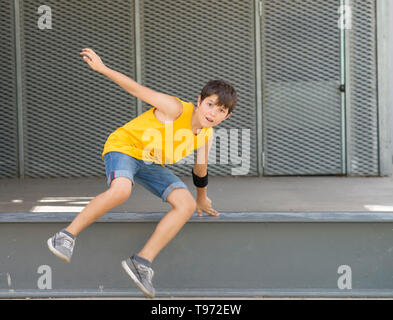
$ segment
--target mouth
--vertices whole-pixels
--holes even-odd
[[[210,119],[211,118],[206,117],[205,118],[208,122],[212,123],[215,121]]]

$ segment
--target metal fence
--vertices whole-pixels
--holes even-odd
[[[108,1],[46,1],[45,6],[38,0],[16,0],[1,3],[0,101],[1,113],[0,178],[21,176],[36,177],[60,177],[103,176],[105,171],[101,153],[108,135],[148,108],[110,80],[86,67],[79,54],[82,47],[94,48],[108,66],[129,76],[147,86],[195,103],[204,84],[210,79],[223,79],[234,85],[239,95],[239,102],[232,116],[218,127],[209,171],[211,175],[245,174],[250,175],[379,175],[377,110],[375,1],[365,0],[361,2],[343,0],[283,1],[263,0],[240,1],[130,0]],[[352,10],[352,28],[342,32],[338,26],[341,4],[348,4]],[[180,175],[189,175],[192,164],[187,162],[169,167]],[[43,23],[52,28],[40,28],[43,14],[52,16]],[[346,93],[339,91],[344,78]]]

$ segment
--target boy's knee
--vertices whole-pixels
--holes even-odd
[[[118,202],[124,202],[130,197],[132,189],[132,183],[130,179],[124,177],[120,177],[115,179],[114,179],[111,184],[110,188],[108,191],[112,199]]]
[[[197,205],[195,200],[194,198],[188,190],[184,189],[176,189],[172,191],[172,192],[168,197],[168,201],[174,208],[178,208],[183,210],[187,212],[188,214],[192,215],[196,210]]]
[[[197,206],[195,199],[192,197],[188,199],[186,200],[188,201],[184,201],[179,207],[181,207],[181,210],[190,217],[195,213]]]
[[[192,196],[184,205],[183,207],[187,213],[191,215],[196,211],[197,205],[195,200]]]

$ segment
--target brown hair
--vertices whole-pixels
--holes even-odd
[[[226,109],[228,109],[228,114],[233,111],[237,102],[237,94],[234,88],[228,83],[222,80],[211,80],[204,86],[200,94],[201,98],[201,102],[206,98],[212,95],[216,94],[218,99],[217,101],[217,105],[222,106]]]

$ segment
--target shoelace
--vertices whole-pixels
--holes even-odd
[[[63,241],[62,245],[72,251],[73,247],[72,244],[73,246],[73,242],[71,240],[64,238]]]
[[[138,267],[139,270],[146,274],[147,277],[150,282],[151,282],[152,279],[154,275],[154,271],[150,268],[142,264],[141,263]]]

